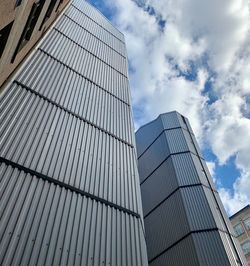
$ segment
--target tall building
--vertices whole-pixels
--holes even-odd
[[[17,67],[53,22],[59,15],[68,3],[70,0],[1,0],[0,3],[0,87]]]
[[[243,208],[230,217],[229,218],[231,222],[235,232],[237,238],[248,263],[248,266],[250,266],[250,205],[248,205]]]
[[[127,58],[123,34],[113,27],[107,19],[85,1],[76,0],[69,3],[55,22],[17,70],[5,84],[0,97],[1,118],[0,133],[0,175],[1,179],[0,210],[1,223],[0,228],[0,265],[136,265],[147,265],[147,258],[142,215],[141,201],[130,100],[130,92],[127,74]],[[41,24],[38,21],[35,27],[39,28]]]
[[[136,133],[136,141],[138,156],[138,162],[144,218],[149,265],[156,266],[172,265],[181,266],[194,265],[208,266],[247,265],[236,239],[228,218],[225,212],[218,194],[214,186],[206,164],[197,144],[195,137],[187,119],[175,111],[161,115],[153,121],[141,127]]]

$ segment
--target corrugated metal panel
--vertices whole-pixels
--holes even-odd
[[[34,57],[17,79],[21,83],[31,88],[56,103],[63,106],[72,112],[106,130],[113,133],[122,139],[132,144],[132,131],[130,106],[112,96],[104,90],[101,89],[93,83],[66,67],[58,63],[50,57],[44,56],[42,52],[37,52]]]
[[[154,171],[151,176],[144,181],[141,185],[141,191],[142,195],[144,216],[165,199],[172,193],[180,186],[187,186],[201,184],[208,186],[207,180],[204,177],[204,173],[196,167],[192,159],[198,160],[197,156],[187,153],[183,154],[173,155],[166,160],[163,164]]]
[[[89,46],[93,49],[88,49],[80,43],[79,43],[74,40],[77,32],[71,31],[71,35],[67,35],[57,30],[53,29],[50,33],[48,37],[41,47],[44,50],[53,56],[54,56],[60,60],[61,58],[57,52],[60,51],[62,46],[66,45],[72,46],[72,50],[77,53],[79,49],[83,52],[78,54],[84,58],[90,56],[90,61],[95,60],[91,57],[95,57],[98,61],[97,64],[105,63],[109,67],[113,69],[118,73],[127,76],[127,71],[122,63],[126,60],[122,57],[124,61],[118,62],[121,57],[118,53],[114,59],[108,54],[103,53],[108,51],[102,51],[104,45],[99,41],[98,50],[100,52],[95,52],[96,39],[93,39],[91,44],[89,39],[88,42]],[[64,59],[65,58],[63,53],[60,53]],[[71,38],[72,33],[74,33],[73,38]],[[70,65],[66,60],[66,64],[70,66]],[[64,28],[68,25],[64,25],[63,28]],[[57,47],[55,44],[59,44]],[[71,57],[71,54],[68,55]]]
[[[188,127],[183,121],[186,119],[176,112],[171,112],[167,113],[161,115],[153,121],[141,127],[136,133],[136,141],[137,145],[138,157],[140,158],[146,150],[150,148],[156,140],[161,134],[165,134],[168,141],[169,148],[171,153],[190,151],[196,155],[198,151],[199,156],[202,157],[202,156],[195,138],[193,139],[192,133],[187,131]]]
[[[125,44],[115,37],[106,33],[108,32],[106,31],[101,27],[90,19],[77,9],[73,7],[71,7],[65,12],[65,16],[66,15],[72,19],[81,26],[88,30],[89,31],[98,38],[109,45],[123,55],[126,56],[125,51]]]
[[[27,91],[23,90],[20,86],[14,85],[6,95],[7,99],[4,98],[0,105],[4,110],[2,118],[3,122],[0,129],[0,155],[19,164],[57,179],[93,194],[134,210],[138,211],[135,199],[135,192],[134,188],[137,181],[133,178],[136,170],[132,162],[132,148],[90,125],[83,122],[78,118]],[[113,174],[107,174],[109,170]],[[11,102],[7,101],[11,98]],[[8,107],[4,105],[8,103]]]
[[[181,121],[182,120],[185,125],[187,130],[194,136],[194,133],[188,119],[180,114],[179,115],[179,120]]]
[[[234,237],[230,235],[231,230],[228,225],[229,221],[224,212],[223,206],[217,198],[218,196],[212,184],[212,180],[193,134],[190,130],[187,119],[175,112],[161,115],[162,126],[159,123],[158,119],[140,128],[135,138],[138,140],[137,146],[141,151],[144,150],[139,157],[138,161],[141,184],[143,207],[145,214],[145,224],[147,245],[150,264],[156,265],[238,265],[237,261],[244,260],[242,254],[234,243]],[[173,128],[166,130],[158,137],[155,132],[163,127],[174,126],[174,122],[181,127]],[[191,235],[197,243],[188,246],[192,241],[184,240]],[[151,142],[145,150],[145,145],[150,138]],[[204,239],[197,237],[197,235],[204,233]],[[180,258],[187,260],[189,264],[184,263]],[[180,250],[180,247],[186,250]],[[184,252],[183,256],[179,255]]]
[[[137,218],[105,205],[82,196],[76,193],[40,179],[13,168],[2,163],[0,167],[1,175],[1,244],[0,265],[103,265],[144,265],[147,263],[142,255],[144,251],[143,242],[139,241],[142,236],[140,221]],[[120,253],[120,257],[116,255]]]
[[[172,245],[179,241],[187,234],[192,231],[206,230],[216,228],[216,225],[213,217],[211,214],[210,207],[208,203],[202,186],[188,187],[179,189],[145,218],[146,238],[147,242],[149,259],[150,260]]]
[[[186,153],[182,154],[172,155],[171,158],[173,162],[175,170],[176,176],[179,186],[181,186],[197,184],[201,183],[205,185],[209,185],[206,179],[200,163],[198,157],[190,153]]]
[[[158,255],[177,241],[187,234],[190,230],[189,225],[186,214],[186,211],[184,207],[182,197],[180,191],[176,191],[168,200],[163,202],[160,206],[149,215],[145,219],[146,241],[147,245],[148,255],[149,261]]]
[[[89,32],[83,29],[77,24],[72,21],[68,17],[64,16],[57,24],[54,29],[57,29],[71,39],[107,63],[111,65],[118,70],[126,75],[127,69],[127,62],[126,57],[120,54],[109,46],[103,42],[99,42],[98,47],[96,44],[96,37]]]
[[[159,135],[163,133],[163,130],[167,131],[170,130],[170,131],[175,129],[178,130],[178,128],[182,128],[186,139],[190,141],[192,145],[189,144],[190,147],[189,147],[192,152],[196,152],[193,146],[192,140],[188,134],[188,128],[184,117],[183,117],[178,113],[174,111],[172,112],[171,112],[159,115],[159,117],[138,129],[136,133],[136,140],[138,153],[138,157],[140,157],[143,152],[152,144]]]
[[[211,189],[207,188],[204,188],[204,189],[208,203],[209,203],[210,209],[212,213],[213,217],[216,217],[215,221],[216,223],[216,227],[223,231],[227,232],[227,229],[224,222],[222,215],[221,217],[221,212],[216,203],[213,193],[217,193],[216,192],[212,192]],[[226,219],[228,219],[227,217]]]
[[[175,266],[186,266],[190,265],[195,266],[200,266],[197,256],[192,236],[188,236],[176,245],[174,246],[169,250],[158,257],[149,264],[151,266],[164,266],[168,265]],[[178,256],[175,255],[178,254]]]
[[[176,153],[189,151],[189,148],[183,134],[186,131],[179,128],[180,129],[175,129],[167,131],[165,131],[165,137],[167,141],[169,148],[169,152],[172,153]]]
[[[177,112],[176,111],[176,115],[180,125],[183,129],[189,130],[188,125],[188,119],[187,119],[179,113]],[[192,132],[193,134],[193,131]]]
[[[147,265],[147,258],[143,225],[141,201],[133,134],[125,46],[119,38],[123,36],[108,23],[100,14],[87,4],[78,2],[85,7],[83,12],[71,4],[54,26],[60,28],[61,33],[53,28],[44,38],[11,81],[0,100],[1,113],[0,144],[1,178],[5,181],[1,182],[1,206],[2,216],[0,245],[3,246],[0,264],[35,265]]]
[[[178,186],[178,182],[175,175],[175,171],[171,158],[170,158],[162,164],[141,186],[141,190],[143,203],[143,207],[144,217],[155,207],[162,201],[172,193]],[[154,192],[157,191],[157,193]]]
[[[74,43],[59,33],[55,34],[51,35],[51,38],[47,38],[48,42],[45,41],[41,46],[41,49],[68,66],[85,77],[89,79],[94,81],[99,86],[116,95],[118,94],[119,89],[122,96],[121,98],[128,103],[129,96],[128,91],[129,90],[128,81],[127,77],[122,74],[103,62]],[[107,80],[112,79],[113,83],[113,85],[110,89],[110,84]],[[77,58],[77,60],[72,60],[72,58]]]
[[[136,133],[136,143],[138,155],[139,158],[142,154],[153,142],[159,136],[163,129],[162,126],[159,116],[156,120],[145,125],[138,129],[138,130]]]
[[[35,79],[40,76],[44,77],[43,73],[46,73],[46,69],[44,63],[54,62],[55,65],[57,65],[57,68],[62,68],[70,70],[82,78],[88,79],[88,80],[97,85],[97,87],[108,92],[128,104],[129,103],[128,92],[127,93],[128,87],[128,80],[123,76],[124,83],[122,89],[119,90],[121,84],[118,84],[115,78],[112,83],[108,83],[108,80],[113,78],[113,74],[107,78],[104,74],[104,69],[97,68],[92,70],[92,76],[94,72],[99,75],[96,75],[94,80],[90,79],[90,75],[91,74],[87,73],[88,69],[88,64],[83,64],[85,68],[78,71],[74,68],[70,68],[62,62],[57,62],[56,58],[52,58],[41,51],[37,51],[35,56],[36,60],[32,60],[27,66],[25,70],[20,74],[20,79],[29,81],[31,78]],[[41,68],[41,72],[37,71]],[[57,79],[61,76],[57,75]],[[30,75],[27,78],[26,74]],[[78,55],[73,55],[76,56]],[[104,82],[105,79],[105,84]]]
[[[186,132],[185,136],[187,140],[187,142],[191,150],[194,150],[196,154],[198,154],[199,157],[203,158],[202,154],[197,141],[193,134],[192,135],[190,131],[188,132],[189,134],[189,136]]]
[[[221,237],[226,234],[222,234],[217,231],[212,231],[214,232],[202,232],[194,234],[193,233],[193,237],[197,252],[199,260],[199,265],[212,266],[222,265],[229,266],[234,266],[238,265],[227,255],[225,247],[226,247],[223,242]]]
[[[169,155],[166,139],[163,134],[147,149],[139,159],[138,170],[139,168],[140,177],[140,181],[143,182],[145,178],[146,178],[166,159],[167,155]]]
[[[224,222],[226,222],[227,228],[231,234],[231,235],[235,236],[235,231],[232,225],[232,224],[228,218],[228,216],[224,208],[218,192],[214,192],[214,196],[216,197],[216,200],[220,207],[220,213],[223,217],[224,218]],[[236,242],[238,243],[238,239]]]
[[[200,155],[198,154],[197,153],[197,152],[195,148],[193,140],[189,132],[185,130],[183,130],[183,132],[185,139],[184,141],[188,147],[189,150],[193,153],[197,155]]]
[[[79,0],[74,0],[72,4],[81,10],[81,12],[85,13],[88,17],[92,19],[107,31],[112,34],[114,35],[123,42],[124,42],[124,37],[122,33],[112,25],[110,21],[102,14],[96,9],[94,8],[89,4],[85,1]]]
[[[184,204],[186,210],[186,214],[189,222],[190,230],[191,231],[205,230],[207,229],[216,228],[216,224],[213,216],[210,209],[210,205],[208,204],[208,200],[204,191],[205,189],[207,189],[202,186],[195,186],[191,187],[187,187],[180,189],[183,200],[183,204]]]
[[[228,234],[224,234],[220,232],[220,235],[223,242],[226,248],[225,249],[231,263],[232,266],[235,262],[235,260],[239,263],[236,265],[240,265],[241,262],[243,266],[247,265],[246,257],[243,254],[242,249],[240,245],[239,241],[236,237],[232,237],[230,238]],[[240,262],[235,251],[235,246],[238,254],[242,254],[242,261]],[[231,242],[231,238],[233,240],[234,246],[234,248]]]
[[[206,161],[204,159],[200,158],[200,161],[202,165],[202,168],[204,175],[206,178],[208,182],[214,191],[215,189],[216,191],[216,188],[210,173],[207,166]],[[224,211],[224,206],[223,209]]]
[[[208,186],[212,184],[213,185],[212,188],[215,189],[215,187],[212,181],[207,179],[207,174],[204,170],[204,165],[205,161],[198,156],[191,154],[191,156],[197,172],[199,176],[199,180],[200,179],[202,184],[204,184]]]
[[[221,235],[217,230],[212,232],[204,232],[194,233],[188,236],[168,251],[162,254],[162,255],[151,262],[150,265],[155,266],[165,266],[167,261],[167,265],[180,266],[184,266],[189,265],[196,266],[215,266],[222,265],[229,266],[236,265],[234,259],[231,258],[230,249],[228,255],[223,248],[223,244],[227,246],[224,235],[225,234]],[[214,243],[214,245],[208,244],[210,243]],[[178,254],[178,256],[175,255]]]
[[[164,129],[169,129],[179,127],[183,127],[183,122],[182,124],[179,120],[178,113],[176,112],[168,112],[170,113],[163,114],[159,116],[159,120],[160,119]],[[184,128],[186,128],[185,125],[184,123]]]
[[[170,154],[181,153],[190,151],[189,149],[183,133],[183,130],[179,128],[163,132],[144,152],[139,158],[139,162],[138,169],[139,167],[140,178],[141,182],[146,178],[165,160]]]

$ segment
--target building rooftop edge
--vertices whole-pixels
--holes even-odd
[[[230,221],[232,219],[240,213],[249,208],[250,210],[250,206],[248,203],[246,206],[241,209],[240,210],[229,217]]]
[[[154,119],[140,126],[135,132],[135,134],[138,132],[144,127],[154,122],[158,119],[159,119],[159,117],[166,114],[175,113],[182,115],[181,113],[175,110],[167,112],[165,112],[160,114]]]
[[[88,1],[90,0],[87,0],[86,3],[92,7],[96,9],[96,11],[97,11],[101,14],[103,18],[105,18],[107,22],[109,22],[110,25],[114,27],[117,31],[123,35],[125,41],[125,35],[122,31],[117,28],[117,26],[112,22],[114,21],[109,20],[109,18],[104,15],[98,8],[98,7],[95,6]],[[70,0],[72,1],[73,4],[74,2],[74,0]]]

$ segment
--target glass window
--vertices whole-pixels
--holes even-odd
[[[238,225],[234,226],[234,231],[235,229],[236,236],[238,236],[244,233],[244,230],[241,224],[236,224]]]
[[[2,29],[0,31],[0,57],[1,57],[5,48],[5,46],[7,42],[10,32],[12,27],[13,21],[10,23]]]
[[[246,254],[250,252],[250,242],[248,241],[247,241],[243,243],[242,242],[241,246],[244,254]]]
[[[30,39],[31,37],[37,21],[39,17],[43,7],[45,0],[36,0],[38,1],[34,2],[29,15],[28,19],[26,23],[20,39],[17,46],[11,61],[13,63],[17,54],[26,44]]]
[[[49,5],[44,18],[40,26],[39,31],[41,30],[44,24],[50,17],[53,11],[56,4],[57,0],[51,0],[50,5]],[[60,3],[59,1],[59,3],[58,6]]]
[[[249,229],[250,231],[250,217],[245,220],[244,221],[245,224],[248,230]]]
[[[22,1],[23,0],[16,0],[16,7],[20,5],[21,5]]]

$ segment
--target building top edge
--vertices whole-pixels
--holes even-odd
[[[173,113],[176,113],[181,115],[178,111],[174,110],[174,111],[167,112],[159,114],[156,118],[146,123],[138,128],[135,133],[136,134],[143,128],[157,121],[161,116]]]
[[[240,210],[229,217],[230,220],[237,216],[239,214],[248,209],[250,210],[250,204],[247,205],[241,209]]]

